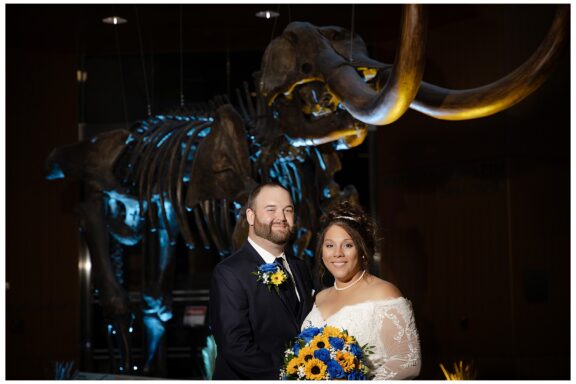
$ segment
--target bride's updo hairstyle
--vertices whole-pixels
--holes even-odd
[[[376,224],[374,220],[370,215],[366,214],[360,206],[347,201],[343,201],[332,205],[320,219],[321,230],[317,240],[316,255],[317,270],[322,280],[325,272],[325,268],[322,259],[323,242],[327,231],[332,225],[337,225],[344,229],[351,237],[357,250],[360,264],[362,269],[367,270],[370,268],[376,249]]]

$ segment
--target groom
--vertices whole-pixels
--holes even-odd
[[[285,188],[274,182],[257,186],[248,197],[246,216],[249,226],[248,239],[239,250],[216,266],[213,272],[210,294],[210,326],[217,344],[217,357],[213,380],[240,379],[277,380],[283,360],[283,353],[289,341],[299,333],[301,324],[312,307],[312,283],[310,274],[304,262],[284,253],[284,248],[294,232],[294,208],[290,194]],[[278,286],[279,292],[253,274],[264,263],[273,264],[272,270],[282,271],[286,279]]]

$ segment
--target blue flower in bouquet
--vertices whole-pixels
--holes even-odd
[[[329,337],[329,342],[331,346],[337,350],[342,350],[344,346],[345,343],[343,339],[336,337]]]
[[[301,347],[299,343],[295,343],[293,347],[293,352],[295,356],[298,356],[300,351]]]
[[[349,373],[347,377],[347,380],[366,380],[366,376],[360,371],[354,371],[350,373]]]
[[[320,360],[325,363],[327,363],[329,362],[331,358],[330,353],[326,348],[321,348],[323,349],[318,349],[314,351],[314,357]],[[329,365],[328,368],[330,367]]]
[[[343,378],[346,376],[341,366],[338,362],[334,360],[330,360],[327,364],[327,369],[331,379],[338,379]]]
[[[310,342],[313,338],[321,332],[321,328],[311,327],[307,328],[300,333],[299,337],[303,339],[305,343],[306,343]]]
[[[351,344],[350,346],[350,350],[358,359],[362,359],[363,355],[363,350],[356,344]]]

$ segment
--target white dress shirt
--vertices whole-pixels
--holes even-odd
[[[279,256],[275,256],[260,246],[248,236],[248,241],[261,257],[265,263],[274,263],[276,258],[279,257],[283,258],[284,262],[284,266],[288,272],[293,283],[296,294],[299,301],[300,301],[300,297],[293,277],[293,274],[287,261],[286,256],[283,251]]]

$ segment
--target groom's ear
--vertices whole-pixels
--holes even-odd
[[[246,211],[246,219],[249,225],[252,226],[253,226],[254,222],[254,218],[255,216],[254,212],[251,208],[247,208]]]

